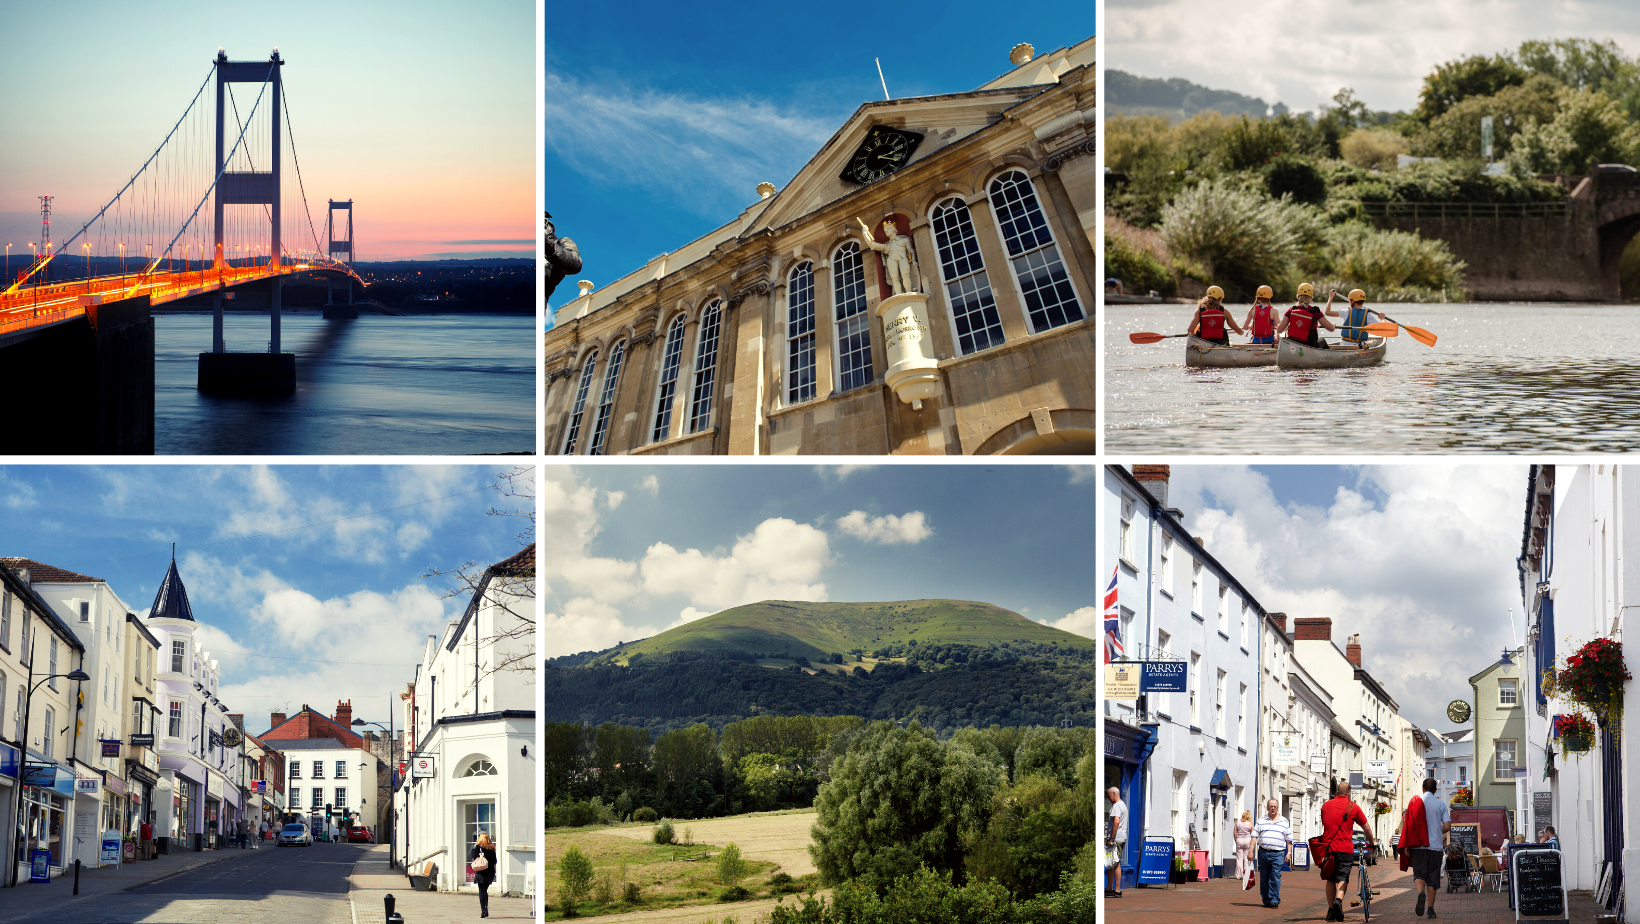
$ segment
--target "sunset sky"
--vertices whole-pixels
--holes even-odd
[[[0,61],[0,116],[5,126],[0,135],[0,246],[11,242],[14,260],[39,233],[37,195],[54,194],[53,239],[65,240],[127,181],[175,124],[205,77],[220,45],[232,60],[263,60],[277,46],[283,58],[286,95],[308,200],[320,225],[327,198],[354,199],[358,260],[497,255],[533,257],[537,230],[535,211],[535,9],[531,2],[456,4],[404,0],[392,3],[287,3],[270,8],[76,2],[8,7],[7,32],[12,39]]]

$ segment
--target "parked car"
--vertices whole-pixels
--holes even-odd
[[[299,823],[290,823],[285,825],[278,835],[277,846],[311,846],[313,842],[312,834],[307,826]]]
[[[348,829],[347,836],[347,842],[352,843],[375,843],[374,839],[368,828],[361,826],[353,826]]]

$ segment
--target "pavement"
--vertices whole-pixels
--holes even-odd
[[[1324,885],[1314,869],[1289,871],[1282,876],[1280,908],[1264,908],[1257,888],[1242,892],[1238,880],[1222,879],[1171,887],[1126,888],[1121,898],[1104,897],[1105,924],[1150,924],[1157,921],[1224,921],[1239,924],[1278,924],[1325,921],[1326,909]],[[1413,921],[1416,897],[1410,871],[1401,873],[1396,860],[1386,859],[1367,869],[1374,894],[1371,910],[1373,920]],[[1513,924],[1516,914],[1509,907],[1506,892],[1447,893],[1444,879],[1435,904],[1437,920],[1473,924]],[[1603,910],[1587,891],[1569,893],[1571,921],[1590,922]],[[1352,876],[1345,905],[1345,922],[1362,923],[1362,908],[1352,903],[1359,887]]]
[[[117,867],[82,868],[78,896],[74,896],[74,879],[72,868],[64,875],[54,876],[49,884],[29,883],[24,876],[16,889],[0,889],[0,924],[23,919],[45,910],[57,908],[65,903],[84,901],[113,892],[121,892],[157,882],[196,868],[256,852],[253,848],[242,852],[236,848],[195,852],[178,850],[149,861],[132,860]]]
[[[389,866],[389,849],[387,845],[376,845],[365,852],[354,866],[348,878],[351,924],[385,924],[384,896],[391,894],[395,897],[395,911],[403,917],[405,924],[449,924],[479,921],[479,900],[476,892],[418,892],[411,889],[404,873]],[[490,920],[528,921],[535,919],[531,909],[538,903],[530,898],[502,898],[493,888],[489,900]]]

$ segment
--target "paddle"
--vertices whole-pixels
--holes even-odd
[[[1380,313],[1381,317],[1387,322],[1393,323],[1404,329],[1415,339],[1426,346],[1433,347],[1437,339],[1436,335],[1425,329],[1400,324],[1387,316]]]
[[[1130,334],[1130,341],[1135,344],[1150,344],[1166,339],[1191,336],[1189,334],[1185,334],[1163,335],[1158,333],[1148,332],[1139,332]]]
[[[1368,325],[1361,329],[1367,333],[1375,336],[1390,337],[1394,337],[1398,336],[1399,330],[1398,326],[1394,324],[1385,322],[1386,323],[1376,323]]]

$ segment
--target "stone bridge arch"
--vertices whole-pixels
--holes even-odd
[[[1640,174],[1632,173],[1597,174],[1592,175],[1596,202],[1595,223],[1599,244],[1599,268],[1602,295],[1610,302],[1622,299],[1620,266],[1623,253],[1640,230]]]

